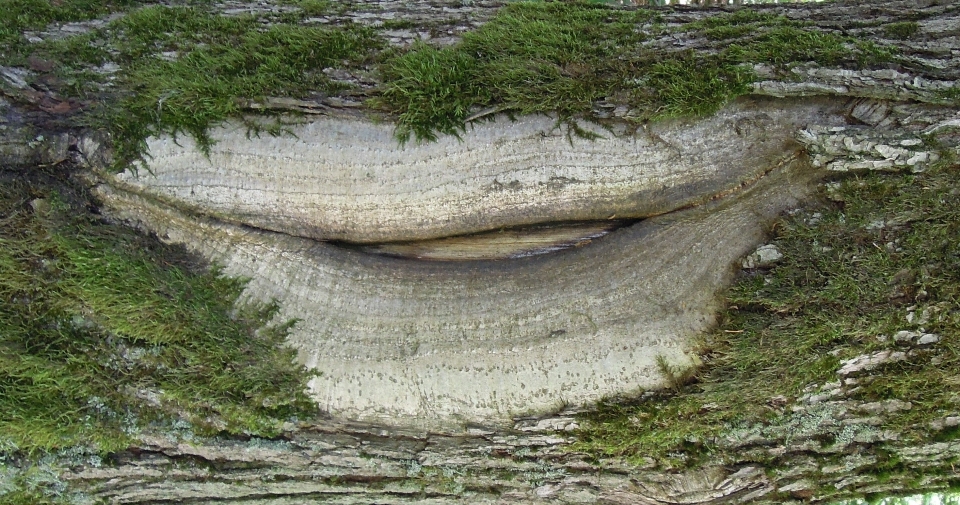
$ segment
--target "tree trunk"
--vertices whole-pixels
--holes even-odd
[[[400,147],[392,139],[392,127],[351,97],[251,100],[248,110],[298,111],[312,114],[291,127],[295,136],[248,139],[239,123],[220,126],[208,157],[190,139],[152,138],[146,170],[110,173],[111,144],[96,133],[64,129],[54,116],[39,111],[30,89],[7,86],[14,104],[4,104],[8,127],[0,152],[6,164],[54,163],[76,153],[89,168],[85,175],[110,216],[144,228],[226,266],[226,273],[250,278],[248,299],[281,302],[279,318],[300,320],[289,337],[303,363],[323,374],[310,383],[310,392],[330,418],[293,425],[277,440],[223,438],[186,441],[148,435],[104,465],[79,464],[60,476],[90,496],[116,503],[536,503],[775,503],[894,491],[914,477],[931,489],[957,484],[952,464],[960,454],[958,440],[899,446],[896,433],[876,432],[823,449],[816,441],[854,425],[875,422],[857,402],[843,397],[799,407],[785,425],[750,434],[748,427],[717,442],[736,458],[704,461],[690,470],[667,472],[652,459],[647,466],[591,458],[574,450],[577,408],[608,396],[671,386],[670,369],[697,366],[695,338],[715,325],[720,293],[736,274],[735,264],[762,243],[775,217],[808,201],[826,174],[880,170],[922,171],[942,154],[924,143],[925,135],[958,127],[957,104],[949,93],[960,85],[960,8],[934,1],[773,5],[754,8],[811,23],[810,29],[896,45],[902,56],[887,68],[861,71],[801,64],[785,74],[759,64],[753,90],[708,118],[636,124],[620,102],[595,104],[594,113],[612,110],[596,140],[579,139],[554,117],[532,116],[477,124],[458,139]],[[322,23],[404,21],[389,42],[403,47],[421,33],[437,44],[448,44],[493,16],[498,3],[394,2],[322,17]],[[489,237],[460,239],[476,233],[566,222],[593,223],[533,247],[525,231],[490,250]],[[647,43],[663,51],[718,51],[718,42],[670,33]],[[662,9],[665,24],[679,26],[728,12],[722,8]],[[855,474],[859,468],[893,456],[910,468],[886,481]],[[918,35],[902,40],[889,39],[884,27],[902,21],[917,22]],[[470,263],[411,260],[427,249],[445,257],[469,257]],[[356,79],[364,93],[376,95],[376,81]],[[789,468],[771,468],[774,459],[789,462]]]

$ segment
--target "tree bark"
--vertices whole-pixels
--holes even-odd
[[[320,113],[297,130],[297,138],[242,142],[229,125],[214,133],[220,141],[206,161],[191,144],[153,138],[151,172],[107,174],[111,145],[90,132],[68,131],[31,105],[24,90],[7,91],[14,103],[4,103],[8,132],[0,151],[6,164],[52,163],[76,154],[89,166],[88,177],[109,214],[182,243],[250,279],[248,298],[281,301],[281,317],[302,320],[290,336],[304,363],[325,373],[310,390],[332,418],[294,425],[277,440],[201,439],[186,441],[142,433],[139,444],[102,465],[78,463],[60,476],[90,496],[114,503],[537,503],[782,503],[897,490],[914,477],[931,489],[956,484],[957,474],[945,471],[960,454],[960,442],[899,445],[895,433],[873,432],[825,449],[816,441],[877,420],[863,406],[842,396],[798,408],[780,427],[734,430],[719,443],[735,458],[706,461],[694,469],[669,472],[652,459],[647,466],[590,458],[574,450],[576,419],[563,403],[585,404],[611,394],[666,385],[656,356],[687,366],[695,361],[691,339],[712,326],[719,293],[735,274],[733,265],[762,242],[767,227],[778,214],[806,202],[826,173],[924,169],[940,155],[920,142],[925,134],[958,126],[957,107],[942,92],[960,84],[960,9],[945,2],[840,3],[757,6],[835,32],[895,45],[904,57],[892,68],[858,71],[805,65],[784,76],[760,66],[753,94],[702,120],[664,122],[639,131],[623,130],[597,142],[568,140],[544,117],[478,125],[464,139],[402,150],[393,148],[389,127],[372,123],[355,95],[306,101],[275,99],[249,104],[249,108]],[[369,243],[430,239],[544,222],[602,220],[612,216],[643,220],[599,240],[561,253],[496,263],[430,263],[368,255],[315,239]],[[402,46],[421,34],[442,45],[493,16],[498,3],[397,2],[323,18],[322,22],[404,20],[415,26],[392,33],[390,42]],[[702,38],[668,35],[649,43],[664,51],[717,51],[717,44]],[[884,482],[856,470],[892,454],[910,468]],[[661,11],[667,23],[680,25],[726,11],[679,7]],[[916,19],[920,34],[907,40],[886,39],[884,25]],[[337,132],[363,132],[360,141],[336,144]],[[361,89],[374,94],[377,82],[355,78]],[[348,144],[346,160],[323,155]],[[280,164],[285,178],[261,177]],[[599,170],[610,165],[628,167],[620,173]],[[772,460],[791,462],[788,468],[771,468]],[[614,102],[596,108],[618,110]],[[224,9],[254,8],[242,3]]]

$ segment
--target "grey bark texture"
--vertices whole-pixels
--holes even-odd
[[[247,298],[281,301],[281,317],[301,319],[290,338],[302,362],[324,373],[309,386],[330,419],[294,425],[276,440],[172,439],[143,433],[138,445],[104,465],[78,463],[61,476],[92,497],[115,503],[670,503],[773,503],[896,490],[903,482],[856,474],[858,469],[892,453],[913,467],[929,488],[945,486],[950,476],[922,477],[924,467],[941,467],[960,455],[956,441],[917,446],[897,445],[897,435],[873,429],[883,414],[903,405],[866,406],[845,398],[844,386],[820,385],[825,394],[793,412],[780,427],[745,427],[718,443],[738,456],[684,471],[590,459],[573,449],[574,410],[553,415],[564,403],[585,404],[607,395],[663,386],[656,357],[687,367],[695,363],[693,338],[712,326],[719,291],[730,282],[740,259],[761,244],[767,227],[778,214],[803,204],[827,173],[924,169],[939,156],[923,146],[922,134],[960,125],[956,107],[940,98],[960,78],[960,11],[946,1],[785,5],[765,8],[855,36],[880,40],[886,23],[917,17],[921,36],[907,41],[882,40],[900,47],[905,62],[894,68],[861,72],[801,65],[784,77],[761,67],[753,96],[740,99],[712,117],[619,131],[598,141],[568,140],[549,118],[500,119],[469,130],[462,144],[452,140],[403,150],[394,145],[389,126],[373,123],[358,102],[340,96],[311,102],[275,99],[249,104],[251,110],[292,109],[318,114],[297,127],[297,137],[248,141],[230,124],[213,132],[219,142],[207,160],[189,143],[152,138],[150,171],[108,174],[109,142],[85,132],[61,132],[40,118],[26,119],[5,102],[6,133],[0,151],[6,164],[53,163],[74,151],[91,168],[87,176],[110,216],[147,229],[226,265],[227,273],[251,277]],[[437,238],[545,222],[599,220],[615,217],[643,220],[579,247],[547,255],[498,262],[434,263],[372,255],[315,239],[370,243]],[[445,44],[492,15],[497,4],[398,2],[349,15],[362,24],[402,18],[433,27],[397,31],[391,42],[404,45],[417,36]],[[720,10],[679,8],[663,12],[669,23],[695,22]],[[668,36],[652,43],[664,50],[713,50],[702,42]],[[227,13],[266,7],[241,3],[223,5]],[[817,440],[841,434],[850,436],[826,449]],[[767,467],[772,458],[791,462],[787,468]],[[367,90],[377,83],[345,75]],[[946,418],[939,429],[957,425],[956,418]]]
[[[897,493],[906,483],[901,476],[882,481],[875,475],[858,475],[857,470],[876,463],[879,457],[897,457],[910,467],[910,478],[921,478],[925,487],[935,489],[948,485],[952,477],[924,472],[941,469],[960,454],[960,443],[953,441],[914,446],[896,446],[897,434],[870,429],[878,422],[877,414],[911,406],[889,404],[867,405],[844,400],[841,392],[830,399],[798,410],[781,426],[762,430],[746,427],[719,442],[722,448],[738,452],[737,460],[710,462],[689,470],[666,471],[651,460],[644,466],[613,460],[596,461],[570,449],[576,422],[569,411],[551,417],[519,420],[511,429],[487,430],[478,427],[457,435],[333,421],[294,427],[278,440],[208,440],[187,442],[145,435],[136,449],[116,455],[108,466],[79,465],[61,477],[93,496],[104,498],[113,503],[176,503],[285,504],[316,503],[368,504],[539,503],[578,504],[611,504],[800,503],[868,493]],[[838,444],[823,448],[820,438],[843,433],[855,434]],[[776,458],[790,464],[774,470],[763,462]],[[945,419],[955,427],[959,418]]]

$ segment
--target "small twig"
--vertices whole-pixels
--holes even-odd
[[[494,106],[482,110],[468,117],[464,121],[464,123],[468,123],[489,115],[499,112],[501,108]]]

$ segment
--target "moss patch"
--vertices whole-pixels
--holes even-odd
[[[239,117],[248,103],[269,96],[300,97],[340,93],[350,86],[332,80],[322,70],[358,63],[383,46],[374,30],[350,24],[326,28],[299,24],[323,6],[318,2],[298,2],[298,10],[266,25],[267,20],[253,15],[223,16],[204,5],[178,6],[152,5],[131,10],[125,16],[86,34],[27,46],[22,43],[0,59],[3,64],[24,65],[29,57],[39,58],[56,67],[61,91],[84,102],[88,110],[83,122],[110,131],[120,168],[141,157],[145,150],[145,139],[151,135],[184,133],[193,136],[205,150],[209,145],[208,130],[229,117]],[[116,66],[115,74],[103,69]],[[100,102],[102,96],[117,95]]]
[[[901,22],[891,23],[883,27],[884,32],[888,37],[896,39],[907,39],[919,32],[919,23],[912,21]]]
[[[33,453],[78,445],[109,451],[126,447],[131,435],[152,422],[187,421],[195,432],[274,435],[290,416],[311,416],[315,409],[304,393],[307,373],[294,363],[295,353],[282,345],[289,325],[268,326],[276,307],[233,307],[243,284],[197,266],[184,253],[130,230],[102,223],[86,215],[83,199],[43,184],[4,174],[0,194],[0,295],[5,301],[0,307],[0,430],[4,452]]]
[[[19,42],[0,60],[5,65],[24,65],[30,56],[55,63],[61,91],[85,102],[87,123],[110,130],[117,150],[119,169],[143,155],[146,137],[163,133],[191,134],[203,148],[209,147],[208,129],[228,118],[242,116],[249,102],[272,96],[305,98],[350,93],[351,84],[330,79],[324,69],[348,69],[370,74],[379,69],[380,89],[364,91],[361,99],[372,95],[372,104],[396,117],[398,139],[430,140],[441,134],[459,135],[469,122],[501,111],[510,114],[555,113],[559,120],[598,119],[596,104],[627,105],[627,119],[637,122],[711,114],[732,99],[751,91],[754,64],[765,63],[783,71],[803,61],[857,69],[892,60],[896,56],[886,48],[777,16],[744,9],[678,27],[665,27],[654,10],[616,8],[589,2],[515,2],[502,7],[491,21],[468,33],[454,46],[441,48],[419,43],[406,50],[388,49],[376,30],[349,24],[325,27],[303,24],[335,7],[327,1],[291,0],[282,3],[287,12],[225,16],[202,4],[174,7],[159,5],[131,8],[133,0],[91,10],[90,17],[124,7],[130,10],[124,17],[86,35],[29,45],[18,32],[26,27],[39,27],[53,19],[78,17],[82,0],[74,0],[52,14],[25,0],[7,0],[33,8],[8,34]],[[698,50],[682,51],[656,42],[656,37],[673,32]],[[410,24],[401,20],[382,29]]]
[[[62,0],[54,2],[47,0],[0,0],[0,12],[4,12],[4,21],[0,26],[0,59],[9,61],[11,57],[17,56],[26,51],[30,45],[23,32],[31,30],[41,30],[53,23],[62,23],[91,20],[139,3],[135,0]]]
[[[945,101],[956,105],[960,105],[960,86],[955,85],[948,88],[940,90],[937,94]]]
[[[113,32],[132,46],[125,64],[124,86],[137,91],[123,98],[108,114],[107,122],[119,147],[118,154],[121,159],[133,159],[145,149],[143,141],[146,137],[163,133],[186,133],[197,139],[202,150],[209,147],[208,129],[230,117],[239,115],[248,99],[255,101],[267,96],[288,96],[301,97],[311,93],[337,93],[344,85],[333,83],[322,70],[337,66],[344,60],[362,58],[365,51],[378,44],[372,31],[358,27],[344,27],[333,29],[278,24],[262,31],[253,17],[226,18],[188,10],[156,7],[142,10],[124,20]],[[159,48],[178,52],[174,59],[165,59]],[[210,34],[204,37],[194,37],[190,34]],[[150,24],[172,25],[154,28]],[[187,22],[179,22],[180,17],[186,17]],[[144,16],[153,22],[142,22]],[[127,24],[138,31],[127,30]]]
[[[833,505],[911,505],[915,504],[920,505],[960,505],[960,493],[953,491],[944,493],[933,493],[900,497],[878,497],[871,499],[860,499],[837,502]]]
[[[635,28],[654,16],[648,11],[617,11],[599,5],[556,3],[515,3],[502,8],[492,21],[465,35],[456,46],[438,49],[422,43],[382,65],[383,89],[378,104],[398,115],[397,137],[403,142],[413,136],[419,139],[434,139],[437,134],[457,134],[464,129],[466,119],[486,107],[521,114],[556,112],[562,117],[569,117],[590,109],[595,100],[611,94],[627,69],[615,57],[624,50],[615,46],[619,42],[633,47],[647,37]]]
[[[630,118],[636,121],[711,114],[732,99],[749,92],[754,78],[751,64],[766,63],[783,70],[803,61],[858,68],[892,60],[892,50],[844,36],[817,31],[780,16],[761,14],[745,9],[681,27],[686,37],[709,39],[716,46],[714,51],[679,51],[647,44],[652,37],[666,32],[654,11],[616,9],[597,4],[517,2],[502,8],[492,21],[465,35],[458,45],[440,49],[422,44],[383,63],[383,90],[377,103],[398,116],[397,136],[402,142],[408,139],[431,140],[438,134],[459,134],[468,120],[492,110],[519,114],[558,113],[560,120],[578,117],[591,118],[593,104],[610,99],[633,107]]]

